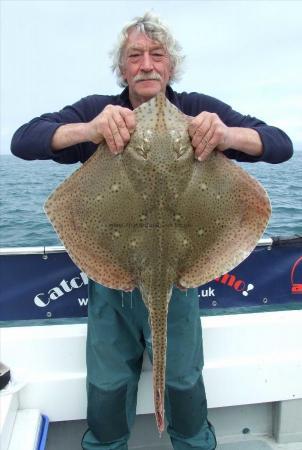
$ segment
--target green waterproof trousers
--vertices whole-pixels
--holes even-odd
[[[126,450],[131,428],[135,420],[138,383],[141,371],[144,349],[146,348],[152,363],[152,352],[151,335],[148,319],[148,313],[138,290],[128,293],[109,289],[89,280],[89,301],[87,347],[87,385],[88,407],[87,413],[88,429],[82,439],[83,450]],[[167,428],[174,450],[214,450],[216,446],[214,429],[207,420],[207,404],[202,376],[203,358],[202,339],[197,290],[191,289],[185,293],[174,287],[168,311],[168,336],[166,378],[165,409]]]

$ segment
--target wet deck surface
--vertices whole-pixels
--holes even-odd
[[[46,450],[82,450],[81,443],[81,438],[87,428],[85,421],[72,421],[68,422],[59,422],[51,423],[49,429]],[[224,438],[218,436],[218,443],[217,450],[302,450],[302,443],[280,444],[276,443],[271,437],[258,437],[248,436],[243,438]],[[129,443],[129,450],[173,450],[167,433],[163,433],[161,440],[158,436],[155,427],[146,427],[144,416],[140,416],[136,420]]]

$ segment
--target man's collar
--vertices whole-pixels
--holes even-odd
[[[129,95],[129,90],[127,86],[121,93],[120,96],[121,102],[121,106],[128,108],[132,110],[133,110],[133,108],[130,102]],[[171,87],[168,85],[167,84],[166,92],[166,96],[170,102],[175,103],[175,94]]]
[[[131,105],[129,97],[129,89],[127,86],[122,92],[120,95],[121,102],[121,106],[131,109],[133,109],[132,105]]]

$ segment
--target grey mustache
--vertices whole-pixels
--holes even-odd
[[[133,78],[134,82],[149,80],[161,80],[161,76],[157,73],[153,72],[152,73],[144,74],[139,74]]]

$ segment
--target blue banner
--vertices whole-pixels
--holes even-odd
[[[72,262],[66,252],[45,252],[35,254],[0,254],[0,284],[1,288],[0,305],[0,321],[10,321],[44,319],[55,319],[85,317],[87,313],[88,297],[88,279],[85,273],[81,272]],[[302,305],[302,237],[287,239],[274,239],[272,245],[263,245],[257,246],[253,253],[234,270],[205,285],[198,288],[201,314],[222,314],[273,309],[300,309]]]
[[[16,255],[14,254],[0,255],[0,281],[1,285],[0,312],[0,321],[41,319],[78,317],[87,316],[88,294],[88,279],[85,273],[81,272],[73,263],[66,252],[54,253]]]
[[[233,313],[245,311],[254,312],[260,310],[302,309],[302,237],[289,239],[274,239],[272,245],[258,246],[249,257],[234,270],[199,288],[200,306],[201,310],[211,310],[214,315],[216,309],[218,313]]]

